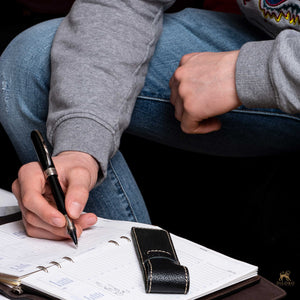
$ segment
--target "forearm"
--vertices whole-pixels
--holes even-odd
[[[238,58],[236,70],[236,86],[239,98],[246,107],[253,108],[278,108],[287,113],[300,113],[300,107],[299,95],[300,91],[300,74],[297,67],[300,62],[300,32],[292,30],[285,30],[280,33],[275,40],[247,43],[242,47]]]
[[[49,110],[47,124],[49,141],[53,144],[55,154],[63,151],[72,150],[86,152],[96,158],[105,174],[108,160],[114,153],[118,147],[121,134],[129,123],[135,100],[143,86],[148,64],[153,52],[161,31],[163,14],[164,9],[175,1],[168,0],[150,1],[127,0],[123,1],[101,0],[89,1],[83,0],[75,2],[68,16],[64,19],[55,36],[51,54],[51,82]]]

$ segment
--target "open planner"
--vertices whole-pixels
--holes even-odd
[[[132,227],[156,227],[144,224],[122,221],[115,221],[99,218],[97,224],[85,231],[80,238],[77,250],[71,241],[53,241],[28,237],[25,232],[21,221],[12,222],[0,226],[0,282],[10,286],[25,289],[29,287],[56,299],[85,299],[89,300],[104,299],[126,299],[131,300],[156,299],[167,300],[196,299],[237,283],[257,276],[258,267],[226,256],[183,238],[171,234],[172,238],[180,263],[188,267],[190,275],[190,289],[187,295],[171,294],[149,294],[145,293],[141,269],[135,251],[130,233]]]

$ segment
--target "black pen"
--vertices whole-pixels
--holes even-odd
[[[58,209],[64,216],[66,220],[66,225],[68,233],[72,239],[75,245],[77,246],[78,242],[77,238],[76,229],[73,222],[67,214],[65,207],[65,196],[58,179],[58,175],[53,162],[41,133],[37,130],[31,131],[31,138],[42,168],[44,172],[45,177],[49,184],[54,198]]]

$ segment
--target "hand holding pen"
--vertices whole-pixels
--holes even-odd
[[[66,220],[66,225],[67,231],[76,246],[77,246],[78,242],[76,228],[74,224],[72,219],[68,215],[65,206],[65,196],[58,179],[58,174],[51,157],[47,147],[40,132],[34,129],[31,134],[31,138],[41,165],[46,179],[50,185],[51,191],[58,209],[64,216]]]
[[[27,234],[34,237],[58,240],[69,238],[69,235],[66,230],[66,218],[58,209],[55,203],[50,186],[47,182],[40,163],[36,162],[32,162],[22,166],[19,171],[18,177],[14,182],[12,186],[13,192],[18,200],[20,208],[22,212],[23,220]],[[83,230],[95,224],[97,219],[93,213],[81,214],[88,199],[89,192],[96,182],[98,169],[98,165],[91,156],[85,153],[74,151],[66,151],[52,158],[57,170],[58,176],[62,189],[65,194],[65,206],[67,214],[74,222],[77,230],[77,236],[79,237]]]

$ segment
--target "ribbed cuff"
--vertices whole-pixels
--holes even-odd
[[[268,69],[268,59],[273,46],[273,41],[261,41],[259,42],[251,42],[244,44],[240,51],[237,62],[236,69],[236,87],[238,96],[241,102],[248,108],[272,108],[276,107],[275,95]]]
[[[58,125],[52,135],[52,140],[48,139],[53,143],[53,155],[56,155],[64,151],[75,151],[84,152],[90,154],[98,161],[100,168],[98,178],[98,183],[102,181],[106,177],[108,162],[115,151],[113,137],[110,131],[94,120],[86,118],[71,118],[65,120]]]

